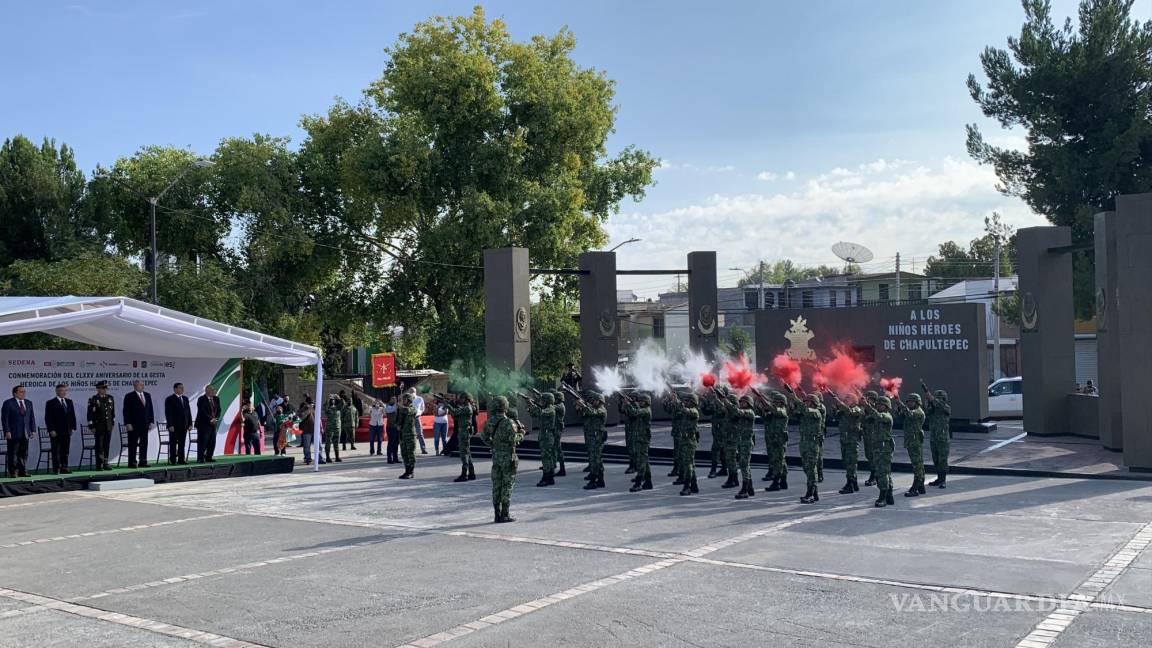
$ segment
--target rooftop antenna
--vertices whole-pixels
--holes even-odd
[[[842,241],[835,243],[832,247],[833,253],[846,263],[845,268],[845,274],[847,274],[851,265],[856,264],[857,265],[871,261],[874,257],[873,253],[863,245],[855,243]]]

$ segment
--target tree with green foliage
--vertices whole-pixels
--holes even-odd
[[[738,327],[730,327],[725,331],[724,351],[731,356],[747,356],[749,350],[752,344],[751,337],[747,331]]]
[[[380,307],[403,318],[403,326],[429,329],[428,355],[433,364],[445,365],[455,358],[476,359],[482,354],[482,252],[486,247],[530,246],[534,265],[571,266],[580,252],[602,245],[606,238],[601,225],[626,197],[641,198],[658,160],[632,147],[610,157],[605,143],[615,120],[614,85],[603,72],[578,66],[571,56],[576,41],[568,30],[522,42],[514,41],[501,20],[488,21],[479,7],[471,16],[427,20],[397,39],[383,73],[356,106],[337,104],[326,116],[306,119],[303,152],[313,158],[308,178],[339,191],[327,196],[334,226],[355,237],[383,262]]]
[[[738,283],[739,287],[750,286],[756,286],[762,282],[771,285],[778,285],[790,280],[799,281],[831,275],[840,274],[843,270],[823,265],[806,267],[802,267],[789,259],[783,259],[770,263],[766,261],[753,267]],[[859,272],[859,266],[849,269],[849,273]]]
[[[84,212],[85,177],[76,167],[73,151],[66,145],[57,146],[54,141],[45,139],[39,147],[23,136],[18,135],[4,141],[0,148],[0,270],[19,260],[55,260],[74,255],[79,249],[96,245],[97,239]]]
[[[580,334],[579,327],[572,315],[576,305],[572,300],[562,295],[546,297],[531,306],[532,365],[533,375],[541,380],[554,381],[564,373],[569,363],[580,364]]]
[[[971,241],[967,250],[952,240],[939,245],[938,254],[930,257],[926,264],[925,275],[932,277],[961,279],[970,278],[991,278],[995,271],[996,245],[1000,246],[999,262],[1001,276],[1006,277],[1013,273],[1012,261],[1015,256],[1015,233],[1012,227],[1002,222],[999,214],[995,212],[990,216],[985,218],[985,234]]]
[[[986,142],[976,125],[967,126],[967,147],[972,158],[994,167],[1003,193],[1022,198],[1035,212],[1046,215],[1053,224],[1072,228],[1074,242],[1088,242],[1093,236],[1093,214],[1112,209],[1115,195],[1152,191],[1152,21],[1140,22],[1131,19],[1133,0],[1081,0],[1076,26],[1070,18],[1057,26],[1048,0],[1023,0],[1026,19],[1018,37],[1009,37],[1007,49],[987,47],[980,57],[987,84],[970,75],[967,82],[970,93],[985,115],[996,120],[1004,129],[1023,128],[1028,150],[996,147]],[[1094,301],[1094,266],[1092,254],[1080,253],[1075,260],[1075,299],[1078,316],[1091,317]]]

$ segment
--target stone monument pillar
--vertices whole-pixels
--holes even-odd
[[[1123,450],[1122,427],[1122,405],[1120,375],[1120,363],[1122,359],[1119,343],[1119,333],[1116,292],[1117,266],[1116,243],[1116,212],[1103,212],[1095,215],[1094,228],[1096,296],[1095,300],[1097,324],[1098,388],[1099,394],[1098,417],[1098,428],[1099,438],[1103,447],[1112,450]]]
[[[593,251],[582,253],[579,257],[579,268],[586,272],[580,276],[580,323],[582,388],[587,389],[596,389],[593,373],[593,367],[604,366],[617,367],[619,360],[618,346],[619,336],[619,324],[617,316],[617,293],[616,256],[614,252]],[[618,413],[614,403],[606,403],[609,423],[614,424],[618,421]]]
[[[1109,275],[1109,285],[1115,285],[1116,311],[1111,320],[1117,328],[1116,364],[1122,407],[1120,411],[1123,440],[1124,464],[1132,471],[1152,471],[1152,193],[1117,196],[1116,202],[1115,224],[1114,273]]]
[[[702,352],[710,359],[716,358],[718,346],[718,317],[717,264],[716,251],[695,251],[689,253],[687,259],[689,275],[688,280],[688,293],[689,347],[694,351]]]
[[[488,365],[496,369],[531,374],[531,339],[529,274],[529,254],[527,248],[502,248],[484,250],[485,332],[485,352]],[[524,402],[515,404],[519,409],[521,419],[529,429],[531,425]]]

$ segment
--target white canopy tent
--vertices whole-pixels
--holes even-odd
[[[293,366],[315,366],[317,374],[313,439],[315,457],[319,457],[321,437],[319,409],[323,392],[323,358],[318,348],[197,317],[125,297],[68,297],[0,297],[0,336],[40,332],[108,349],[179,358],[246,358]],[[316,460],[314,470],[320,469]]]

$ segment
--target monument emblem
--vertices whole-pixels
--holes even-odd
[[[1028,331],[1033,331],[1037,330],[1038,322],[1038,308],[1035,298],[1031,291],[1024,291],[1020,298],[1020,313],[1023,330]]]
[[[712,306],[705,304],[699,308],[697,320],[697,327],[701,335],[706,336],[710,336],[715,332],[716,326],[716,317]]]
[[[1107,295],[1104,287],[1099,287],[1096,293],[1096,301],[1097,331],[1107,331],[1108,323],[1107,319],[1108,311]]]
[[[529,338],[529,313],[526,307],[520,306],[515,312],[514,322],[516,337],[518,341],[527,341]]]
[[[816,354],[808,345],[814,334],[808,329],[806,320],[802,315],[793,320],[789,320],[791,327],[783,334],[789,343],[789,348],[784,351],[787,356],[795,360],[812,360],[816,359]]]
[[[601,311],[599,318],[599,330],[602,337],[609,338],[614,336],[616,329],[615,312],[611,309],[606,308]]]

